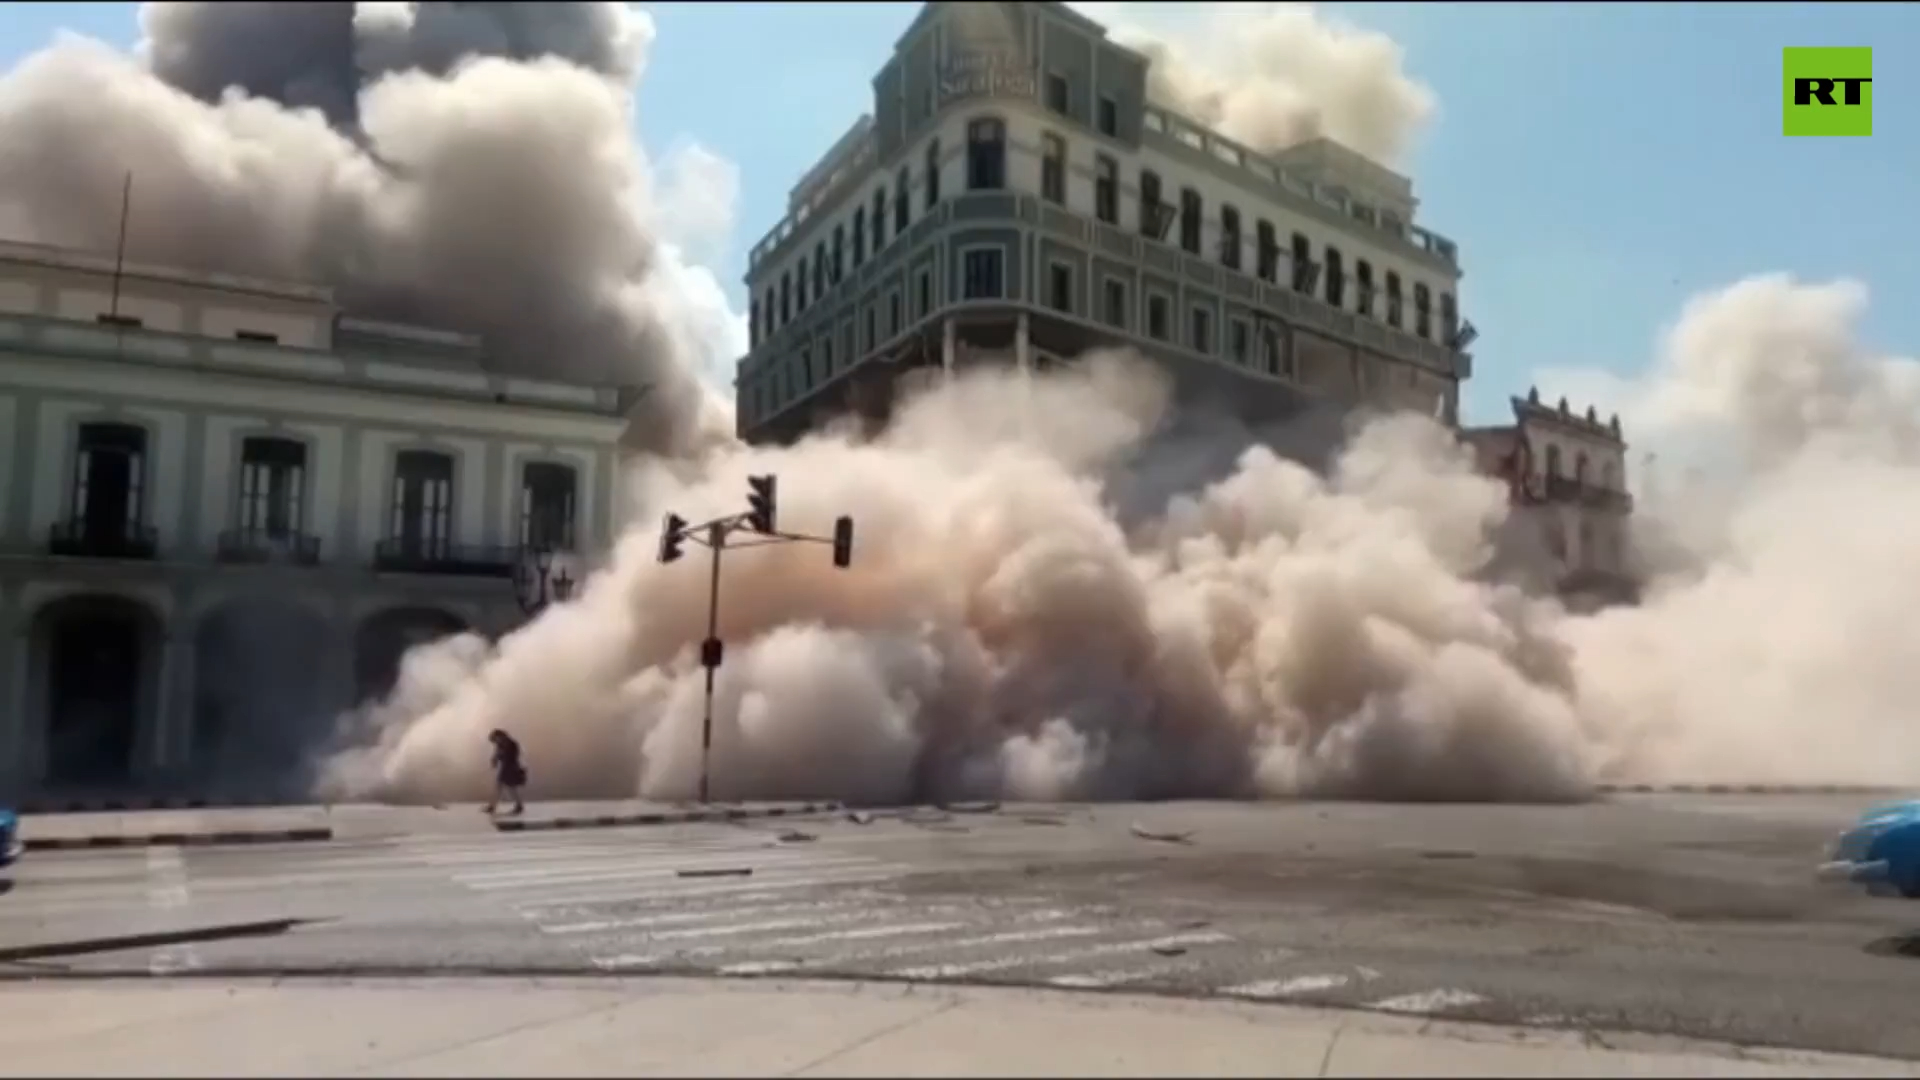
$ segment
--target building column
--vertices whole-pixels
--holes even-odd
[[[1024,375],[1031,374],[1032,368],[1030,337],[1030,315],[1022,310],[1017,316],[1015,335],[1015,355],[1017,369]]]
[[[23,787],[31,774],[28,716],[29,672],[31,657],[30,623],[22,614],[8,612],[4,621],[0,621],[0,784]]]
[[[950,379],[954,369],[957,346],[957,328],[950,317],[942,321],[942,342],[941,361],[943,374]]]
[[[191,634],[174,631],[163,637],[157,692],[155,700],[150,759],[152,770],[165,779],[180,774],[190,766],[194,737],[194,721],[195,643]]]

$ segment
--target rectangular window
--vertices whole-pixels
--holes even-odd
[[[1096,217],[1104,223],[1117,224],[1119,215],[1118,164],[1113,158],[1102,155],[1096,158],[1096,172],[1095,207]]]
[[[1143,170],[1140,175],[1139,229],[1143,235],[1156,240],[1163,239],[1165,226],[1163,220],[1161,202],[1162,189],[1159,176],[1151,171]]]
[[[1423,283],[1416,283],[1414,287],[1414,300],[1417,335],[1423,338],[1429,338],[1431,334],[1431,297],[1427,286]]]
[[[1294,233],[1292,237],[1292,286],[1295,292],[1305,294],[1310,296],[1317,292],[1319,268],[1312,260],[1310,242],[1304,234]]]
[[[926,151],[925,160],[926,183],[925,188],[925,207],[930,210],[940,201],[941,183],[940,141],[936,139],[929,143]]]
[[[813,362],[811,346],[802,346],[799,355],[799,368],[801,391],[802,395],[811,391],[813,380]]]
[[[575,470],[565,464],[528,463],[523,469],[520,543],[533,550],[574,551],[577,486]]]
[[[1243,365],[1249,361],[1251,354],[1251,337],[1249,324],[1245,321],[1236,319],[1230,323],[1230,347],[1232,360]]]
[[[1101,134],[1110,138],[1118,138],[1118,104],[1113,97],[1103,96],[1098,99],[1097,129]]]
[[[903,328],[902,295],[897,291],[889,294],[888,305],[888,315],[887,326],[889,339],[899,334]]]
[[[1201,196],[1194,188],[1184,188],[1181,193],[1180,214],[1180,246],[1190,254],[1199,255],[1202,249],[1201,242],[1203,205]]]
[[[1125,283],[1117,279],[1107,278],[1103,284],[1103,320],[1107,325],[1121,329],[1127,329],[1127,300]]]
[[[877,257],[884,247],[886,236],[886,189],[882,187],[874,193],[871,210],[872,234],[872,249]]]
[[[1282,352],[1282,342],[1278,328],[1270,323],[1261,326],[1260,340],[1263,362],[1263,367],[1267,374],[1278,377],[1283,375]]]
[[[834,343],[831,336],[826,336],[821,339],[821,348],[820,381],[823,382],[830,378],[833,372],[834,356]]]
[[[1073,270],[1068,264],[1056,262],[1049,265],[1048,303],[1050,307],[1061,312],[1070,313],[1074,312],[1073,281]]]
[[[933,304],[933,278],[931,270],[921,270],[918,275],[916,284],[917,298],[917,316],[923,318],[932,312]]]
[[[864,336],[863,351],[871,351],[879,344],[877,337],[877,313],[875,308],[870,306],[865,309],[864,316]]]
[[[865,229],[866,215],[864,207],[857,207],[854,212],[852,234],[852,266],[857,270],[862,264],[865,257]]]
[[[1148,336],[1154,340],[1165,341],[1170,337],[1169,317],[1170,302],[1165,296],[1151,295],[1148,298],[1147,324]]]
[[[1375,307],[1373,303],[1375,289],[1372,264],[1364,259],[1356,260],[1355,271],[1357,312],[1362,315],[1371,316]]]
[[[844,252],[845,230],[844,225],[836,224],[833,231],[829,277],[830,283],[837,285],[843,277],[844,265]]]
[[[1451,347],[1457,338],[1460,326],[1456,300],[1453,294],[1445,292],[1440,294],[1440,307],[1443,341]]]
[[[301,531],[304,505],[305,444],[289,439],[257,436],[243,441],[240,501],[240,527],[247,534],[263,538],[285,538]]]
[[[397,455],[390,527],[390,534],[404,556],[417,559],[445,558],[450,553],[453,480],[453,459],[445,454],[432,451],[405,451]]]
[[[1328,304],[1336,308],[1344,307],[1345,289],[1345,272],[1342,252],[1330,246],[1326,249],[1325,268],[1326,286],[1325,297]]]
[[[1225,268],[1237,271],[1241,268],[1240,212],[1233,205],[1223,205],[1221,211],[1220,259]]]
[[[1402,288],[1401,279],[1397,272],[1388,271],[1386,275],[1386,301],[1387,305],[1386,318],[1388,325],[1397,328],[1402,327]]]
[[[1070,104],[1069,85],[1065,75],[1050,72],[1046,77],[1046,105],[1051,111],[1064,115],[1070,114]]]
[[[1004,250],[997,248],[983,248],[965,252],[963,256],[963,298],[968,300],[983,299],[998,299],[1003,297]]]
[[[897,173],[894,200],[894,209],[893,232],[896,237],[904,235],[910,225],[910,171],[906,166],[902,166]]]
[[[1041,185],[1043,198],[1056,204],[1065,205],[1066,199],[1067,147],[1064,139],[1051,133],[1043,133],[1042,138],[1043,155],[1042,160]]]
[[[1210,313],[1206,309],[1195,307],[1190,314],[1190,346],[1194,351],[1205,354],[1212,354]]]

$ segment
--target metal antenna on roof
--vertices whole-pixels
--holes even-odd
[[[118,325],[118,308],[126,251],[132,180],[132,172],[129,170],[125,178],[114,271],[112,280],[110,306],[108,321]]]

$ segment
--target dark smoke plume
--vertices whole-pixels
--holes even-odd
[[[134,173],[129,261],[327,283],[353,313],[478,332],[501,369],[646,388],[647,417],[635,427],[652,450],[684,450],[721,418],[677,344],[671,299],[654,279],[663,253],[650,231],[648,173],[633,144],[631,90],[652,34],[645,17],[616,3],[152,3],[142,7],[142,59],[71,38],[24,61],[0,82],[0,220],[20,239],[100,251],[114,247],[122,182]]]

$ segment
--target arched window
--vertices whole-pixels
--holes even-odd
[[[996,118],[979,118],[968,124],[967,165],[967,185],[969,190],[999,190],[1006,185],[1006,132],[1004,123]]]
[[[873,236],[872,240],[873,250],[877,256],[885,245],[887,232],[886,223],[887,191],[884,185],[875,192],[872,203],[871,216]]]

